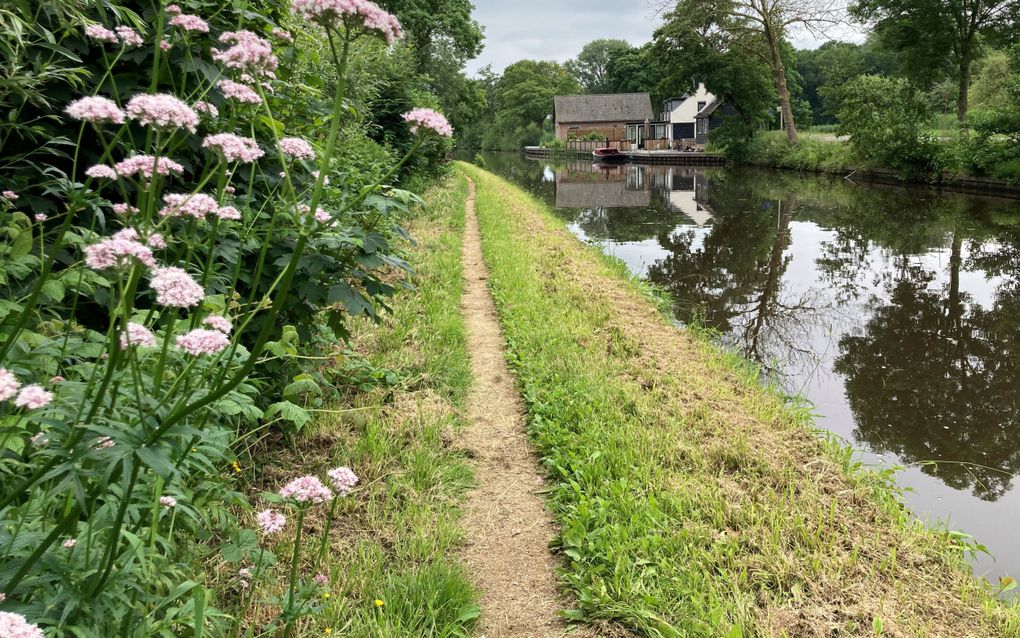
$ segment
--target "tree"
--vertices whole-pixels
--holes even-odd
[[[797,132],[787,74],[787,64],[785,52],[787,32],[795,24],[817,33],[822,26],[840,21],[835,0],[725,0],[721,2],[714,0],[680,0],[666,18],[667,24],[681,25],[713,43],[713,47],[722,51],[736,51],[756,57],[768,67],[773,78],[783,117],[784,128],[791,143],[797,143]]]
[[[656,66],[652,53],[652,46],[650,43],[640,47],[630,49],[626,52],[610,60],[608,71],[608,93],[628,93],[645,92],[653,94],[653,104],[660,102],[664,97],[659,90],[659,84],[661,77],[660,69]]]
[[[428,75],[435,57],[439,51],[444,50],[462,64],[476,57],[482,52],[484,35],[482,27],[472,18],[474,6],[470,0],[379,0],[381,6],[397,15],[406,33],[406,40],[414,50],[416,72]]]
[[[565,63],[565,68],[578,82],[587,94],[598,94],[609,93],[614,91],[617,78],[611,77],[611,70],[615,60],[631,53],[632,49],[631,45],[624,40],[616,39],[599,39],[586,44],[577,57]]]
[[[873,22],[876,32],[887,42],[901,52],[907,68],[930,81],[945,73],[956,80],[958,88],[956,112],[962,135],[967,133],[968,100],[973,62],[979,57],[981,44],[985,39],[1003,35],[1016,28],[1020,17],[1020,0],[855,0],[851,7],[851,13],[860,20]]]

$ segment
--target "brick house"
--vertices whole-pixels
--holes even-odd
[[[640,128],[642,132],[654,117],[649,93],[555,96],[554,101],[554,122],[556,138],[565,141],[569,139],[584,137],[594,132],[600,137],[609,140],[609,145],[617,148],[628,140],[628,127],[633,138],[635,130]]]

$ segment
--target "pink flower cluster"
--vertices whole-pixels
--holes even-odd
[[[365,30],[374,31],[383,37],[388,45],[403,36],[402,27],[396,17],[369,0],[292,0],[292,10],[307,19],[317,23],[326,28],[334,28],[345,22],[349,24],[362,26]]]
[[[157,293],[156,302],[162,305],[184,308],[198,305],[204,297],[204,290],[187,272],[180,268],[174,267],[164,267],[156,269],[150,281],[150,285]]]
[[[222,79],[217,86],[226,98],[230,99],[234,99],[240,102],[250,104],[257,104],[261,103],[261,99],[256,91],[245,85],[228,79]]]
[[[45,390],[41,385],[36,384],[33,384],[22,387],[14,401],[15,406],[30,409],[36,409],[44,407],[52,401],[53,397],[52,393]]]
[[[412,124],[411,132],[416,132],[421,128],[429,129],[441,136],[448,137],[453,137],[453,129],[446,118],[441,114],[434,110],[426,108],[417,108],[403,114],[403,119]]]
[[[273,77],[278,65],[278,61],[272,50],[270,42],[247,30],[232,32],[225,32],[219,38],[219,42],[233,45],[223,51],[214,51],[212,58],[228,68],[247,72],[264,77]]]
[[[0,612],[0,636],[7,638],[44,638],[44,633],[37,625],[29,623],[25,617],[19,614],[8,612]]]
[[[159,211],[159,215],[165,217],[192,217],[198,219],[204,218],[207,214],[214,214],[219,210],[219,206],[215,199],[208,195],[200,193],[192,194],[183,194],[169,193],[162,196],[165,206]]]
[[[69,539],[63,542],[62,545],[65,549],[71,549],[75,547],[78,543],[79,542],[75,539]]]
[[[242,216],[239,210],[233,206],[225,206],[219,208],[216,212],[216,216],[225,221],[237,221],[242,219]]]
[[[176,340],[177,346],[184,350],[191,355],[214,354],[222,351],[229,345],[230,341],[226,335],[218,330],[200,329],[194,329],[182,335],[178,336]]]
[[[117,203],[112,205],[112,209],[114,213],[118,215],[122,215],[135,214],[139,212],[139,209],[135,207],[125,203]]]
[[[176,499],[171,496],[163,496],[158,500],[162,506],[166,508],[171,508],[176,507],[177,503]]]
[[[313,579],[314,582],[319,585],[324,587],[329,584],[329,577],[321,573],[317,573]]]
[[[315,159],[315,152],[311,145],[305,139],[294,137],[287,137],[280,139],[279,144],[281,151],[285,154],[298,159]]]
[[[117,234],[85,248],[85,262],[91,268],[98,270],[110,268],[122,268],[130,265],[132,259],[148,267],[152,268],[157,265],[151,249],[137,240],[137,233],[120,231],[122,232]],[[130,234],[134,233],[134,239]]]
[[[98,179],[109,179],[114,180],[118,178],[118,175],[112,167],[105,165],[99,164],[91,167],[85,171],[86,176]]]
[[[300,503],[306,503],[321,504],[327,502],[332,499],[332,493],[316,476],[305,476],[293,480],[286,484],[279,492],[280,496],[284,498],[290,498]]]
[[[204,318],[202,323],[207,326],[213,329],[228,335],[231,333],[233,327],[231,321],[227,318],[222,316],[215,315]]]
[[[16,395],[21,384],[13,373],[4,368],[0,368],[0,401],[8,400]]]
[[[18,200],[19,196],[16,192],[9,190],[5,190],[0,194],[6,199],[12,202]]]
[[[209,26],[207,22],[201,18],[195,15],[181,14],[179,13],[169,20],[169,25],[177,27],[185,31],[200,33],[209,33]]]
[[[139,47],[143,45],[144,41],[140,34],[132,28],[125,26],[119,26],[114,29],[116,33],[125,46],[132,47]]]
[[[183,173],[184,167],[179,163],[164,157],[157,158],[149,155],[136,155],[121,161],[114,165],[114,170],[120,177],[129,177],[140,174],[147,179],[151,179],[154,173],[162,175],[177,174]]]
[[[207,115],[211,118],[216,118],[219,114],[217,107],[211,103],[206,101],[198,101],[193,105],[193,109],[198,113]]]
[[[286,523],[286,518],[284,514],[268,509],[258,513],[256,516],[257,523],[265,535],[271,535],[282,531]]]
[[[66,106],[65,112],[74,119],[90,122],[94,124],[107,123],[120,124],[124,122],[125,114],[113,101],[107,98],[96,96],[92,96],[79,99]]]
[[[352,490],[359,480],[355,473],[348,467],[342,466],[332,469],[327,473],[331,483],[339,495],[347,495]]]
[[[291,43],[295,40],[294,39],[290,32],[279,28],[274,28],[271,32],[272,36],[286,42]]]
[[[133,346],[146,347],[154,347],[158,344],[154,333],[143,325],[135,322],[128,322],[125,333],[120,337],[120,347],[123,349]]]
[[[99,24],[92,23],[86,26],[84,30],[85,35],[90,38],[100,42],[115,43],[117,42],[117,36],[115,32]]]
[[[126,106],[127,116],[143,125],[167,131],[179,128],[184,128],[193,133],[198,125],[199,121],[198,115],[192,108],[176,97],[168,94],[157,94],[153,95],[136,95],[129,100]]]
[[[243,137],[229,133],[220,133],[206,137],[203,142],[203,148],[216,150],[229,162],[236,162],[249,163],[261,158],[265,154],[259,147],[255,139]]]

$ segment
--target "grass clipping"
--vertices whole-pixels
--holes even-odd
[[[492,272],[491,284],[507,342],[528,406],[531,433],[555,485],[550,496],[563,532],[557,542],[568,563],[563,577],[579,601],[572,617],[613,621],[649,636],[803,637],[874,636],[991,637],[1020,635],[1018,614],[995,600],[987,585],[971,577],[960,547],[950,535],[928,530],[911,518],[882,479],[855,466],[850,454],[811,433],[808,412],[788,408],[777,394],[759,386],[754,370],[695,335],[671,327],[621,266],[579,243],[542,204],[499,178],[469,165],[458,165],[476,181],[484,254]]]

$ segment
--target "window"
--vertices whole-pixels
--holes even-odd
[[[697,104],[697,110],[699,113],[704,109],[708,102],[700,101]]]
[[[704,135],[708,133],[709,129],[709,122],[708,118],[699,118],[697,121],[697,135]]]
[[[655,124],[652,128],[651,134],[652,139],[665,139],[668,137],[666,124]]]

